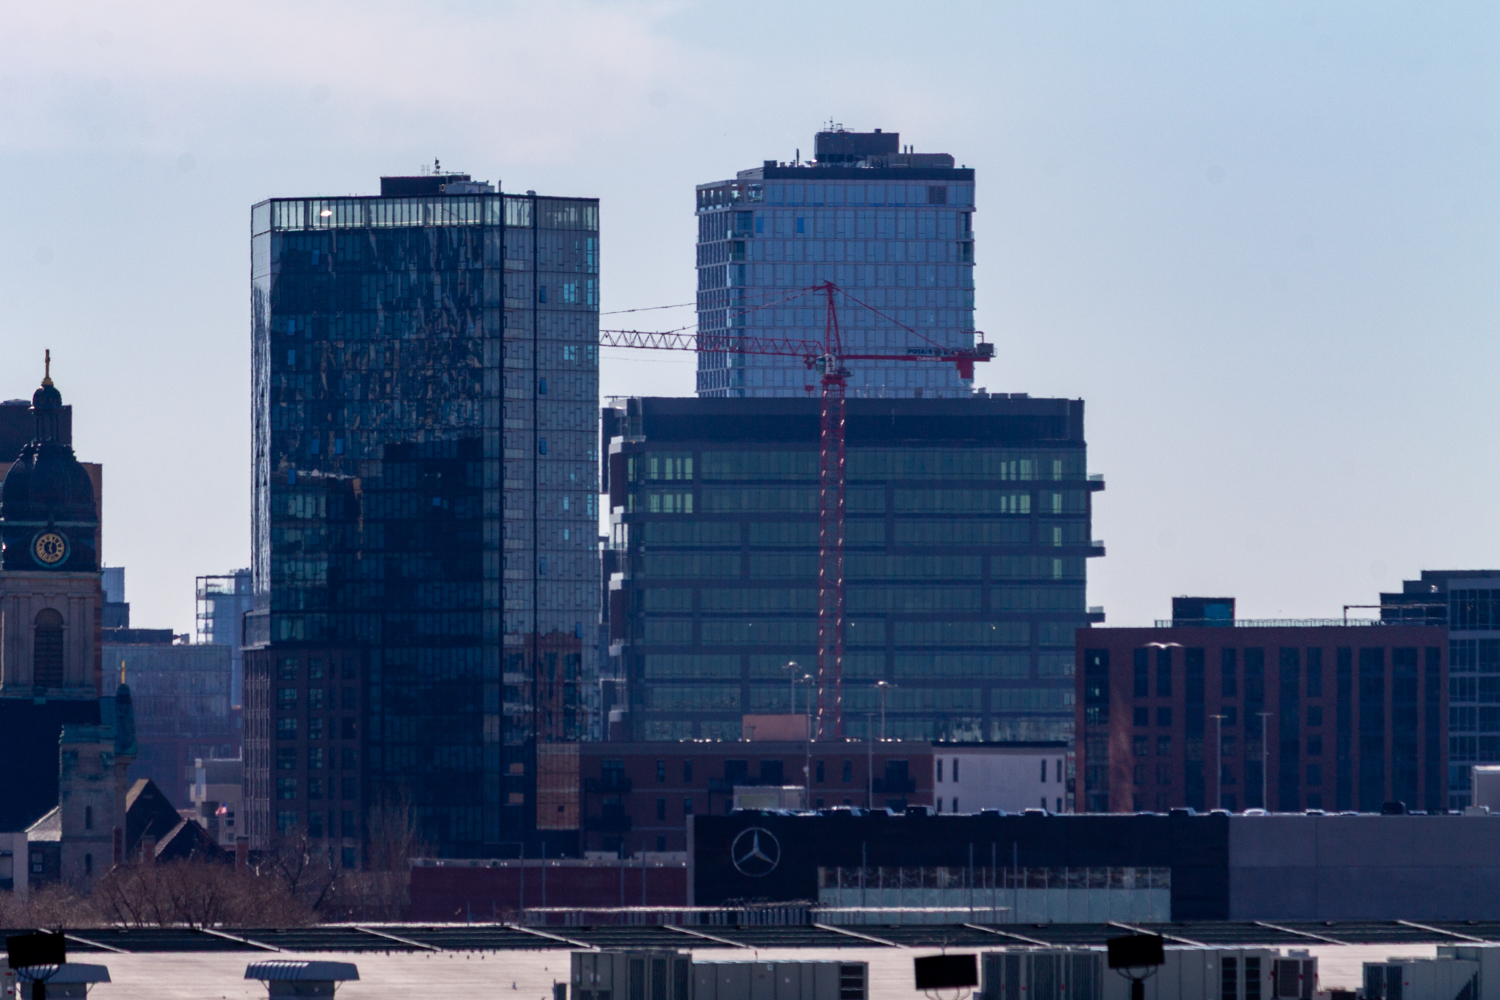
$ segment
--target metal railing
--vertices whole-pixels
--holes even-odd
[[[1269,628],[1292,627],[1342,627],[1394,625],[1411,623],[1382,621],[1378,619],[1324,619],[1171,619],[1155,621],[1155,628],[1190,627],[1234,627],[1238,628],[1257,627]]]

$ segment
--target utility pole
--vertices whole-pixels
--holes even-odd
[[[1267,734],[1267,717],[1272,713],[1265,711],[1257,712],[1261,720],[1261,729],[1262,797],[1262,808],[1269,812],[1270,808],[1269,799],[1268,749]]]
[[[1224,713],[1211,716],[1215,721],[1216,725],[1215,760],[1215,796],[1209,810],[1222,807],[1222,722],[1225,717]]]
[[[781,668],[789,672],[790,692],[790,701],[789,714],[796,715],[796,706],[795,691],[796,685],[799,679],[798,672],[800,668],[798,663],[794,660],[790,660]]]
[[[889,689],[895,686],[893,683],[883,680],[874,683],[879,690],[881,699],[881,726],[880,737],[882,742],[886,741],[887,737],[887,729],[886,725],[887,719],[887,694]]]

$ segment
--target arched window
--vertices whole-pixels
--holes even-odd
[[[39,612],[35,619],[33,671],[33,685],[44,688],[60,688],[64,686],[64,660],[63,641],[64,619],[58,611],[48,608]]]

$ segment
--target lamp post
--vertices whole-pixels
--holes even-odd
[[[888,690],[896,685],[884,680],[875,683],[875,687],[879,690],[881,699],[881,742],[886,741],[887,737],[886,720],[887,696]]]
[[[1261,731],[1262,795],[1262,808],[1269,812],[1268,757],[1267,728],[1267,717],[1272,713],[1265,711],[1255,713],[1261,718]]]
[[[790,692],[791,701],[788,714],[796,715],[795,693],[796,685],[799,679],[798,672],[801,666],[794,660],[790,660],[781,668],[789,672]]]
[[[1223,713],[1210,716],[1215,720],[1216,726],[1215,759],[1215,796],[1213,800],[1213,804],[1210,808],[1222,808],[1222,722],[1225,717]]]

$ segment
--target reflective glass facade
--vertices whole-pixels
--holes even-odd
[[[891,738],[968,740],[1067,739],[1073,731],[1073,635],[1090,617],[1085,605],[1086,559],[1102,552],[1090,542],[1091,493],[1104,485],[1087,477],[1081,401],[975,397],[962,400],[850,400],[848,407],[844,733],[857,739],[880,725],[882,680],[887,682],[885,731]],[[741,715],[791,711],[791,660],[805,673],[815,670],[818,560],[818,404],[816,400],[709,400],[641,399],[605,413],[606,433],[613,431],[608,480],[618,572],[612,580],[610,618],[629,679],[631,728],[637,739],[741,738]],[[808,688],[799,689],[796,712],[806,711]]]
[[[252,208],[254,391],[254,582],[259,622],[247,629],[247,808],[256,844],[302,829],[327,838],[356,862],[371,811],[398,800],[415,806],[425,839],[444,856],[490,855],[534,828],[534,742],[576,738],[586,725],[579,712],[579,684],[594,670],[596,617],[598,201],[480,193],[433,192],[415,197],[270,200]],[[397,178],[407,190],[429,179]]]
[[[821,297],[805,289],[830,280],[870,309],[840,302],[839,323],[846,352],[905,355],[914,350],[974,346],[974,170],[953,165],[952,155],[899,153],[896,133],[820,132],[818,161],[804,165],[767,162],[763,167],[739,172],[735,179],[702,184],[697,187],[697,318],[700,335],[733,337],[736,333],[823,342],[827,310]],[[804,397],[818,380],[801,358],[738,353],[732,350],[699,352],[698,395],[708,397]],[[851,361],[850,395],[963,397],[969,394],[953,366],[885,360]]]

